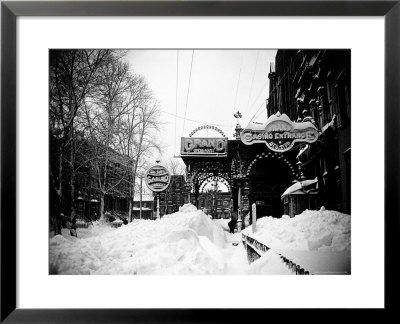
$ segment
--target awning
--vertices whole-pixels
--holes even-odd
[[[297,194],[304,193],[304,188],[316,183],[318,182],[317,178],[314,178],[316,179],[305,180],[294,183],[293,185],[286,189],[284,193],[281,195],[281,199],[282,198],[287,195],[292,194]]]

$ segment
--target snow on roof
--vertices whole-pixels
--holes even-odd
[[[272,62],[270,64],[270,72],[275,72],[275,64],[276,63]]]
[[[266,129],[267,125],[276,120],[281,120],[288,123],[293,125],[295,129],[307,129],[309,128],[316,129],[314,125],[309,121],[301,122],[293,122],[286,114],[282,114],[278,111],[277,113],[270,116],[265,123],[260,124],[262,123],[251,122],[246,126],[245,130],[261,131]]]
[[[296,157],[297,158],[299,158],[303,153],[309,149],[309,145],[307,143],[299,152]]]
[[[334,130],[334,124],[336,116],[337,115],[333,115],[332,120],[330,122],[323,126],[322,130],[320,131],[323,133],[329,128],[333,128]]]
[[[317,178],[313,179],[300,181],[293,184],[293,185],[286,189],[286,191],[280,196],[283,197],[289,194],[297,194],[297,191],[303,191],[303,187],[304,188],[318,182]]]

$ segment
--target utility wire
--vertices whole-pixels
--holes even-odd
[[[251,105],[250,108],[254,106],[254,105],[258,100],[261,94],[262,94],[265,87],[268,82],[268,78],[264,83],[259,92],[256,98]],[[254,115],[253,116],[254,118]]]
[[[251,123],[251,122],[256,116],[260,111],[260,110],[263,106],[265,102],[263,101],[261,105],[259,107],[255,114],[254,114],[250,120],[247,124]]]
[[[242,68],[244,52],[243,50],[242,52],[240,66],[239,72],[237,85],[236,88],[235,98],[233,107],[233,111],[234,113],[236,109],[236,105],[238,92],[240,81]],[[231,119],[231,123],[230,125],[229,132],[230,132],[232,128],[232,124],[234,119]],[[233,118],[233,116],[230,116],[230,118]]]
[[[267,78],[256,99],[250,107],[254,107],[252,106],[257,102],[258,98],[261,94],[268,81],[268,78]],[[278,89],[277,86],[274,86],[269,92],[272,94],[274,92]],[[281,80],[285,78],[285,76],[289,73],[289,69],[288,69],[281,78]],[[252,118],[247,124],[251,122],[253,120],[255,115],[254,114]],[[258,112],[257,110],[256,115]]]
[[[188,103],[190,88],[191,78],[192,72],[193,60],[194,54],[194,50],[192,50],[191,64],[190,69],[189,80],[187,92],[186,103],[185,109],[184,120],[182,131],[182,138],[183,136],[185,127],[186,117]]]
[[[177,117],[178,99],[178,87],[179,67],[179,48],[177,51],[177,55],[176,72],[176,99],[175,116],[175,121],[174,138],[174,155],[176,152],[176,135],[177,121]]]
[[[241,61],[240,66],[238,80],[236,88],[236,91],[234,105],[233,110],[236,110],[236,105],[238,92],[241,76],[242,67],[243,61],[244,51],[242,51]]]
[[[191,119],[182,117],[183,116],[176,115],[172,113],[162,110],[160,110],[161,112],[175,117],[181,119],[201,124],[215,126],[223,127],[227,127],[231,125],[223,124],[218,124],[196,120]]]
[[[258,62],[260,52],[258,49],[257,53],[256,62],[254,68],[252,79],[251,86],[249,93],[248,99],[246,104],[246,108],[244,112],[245,113],[247,112],[250,99],[253,87],[255,75]]]

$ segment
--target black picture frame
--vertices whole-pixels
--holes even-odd
[[[166,322],[183,323],[220,322],[236,322],[244,316],[253,318],[257,323],[265,314],[265,310],[244,309],[206,309],[98,309],[16,309],[16,202],[16,167],[17,163],[16,150],[16,113],[16,39],[17,35],[16,20],[18,16],[384,16],[385,22],[385,177],[385,311],[395,310],[397,305],[393,295],[398,284],[398,277],[394,263],[398,254],[396,240],[399,236],[399,209],[400,205],[399,184],[400,177],[399,173],[400,137],[399,130],[400,112],[400,1],[272,1],[263,0],[259,1],[120,1],[2,1],[1,6],[1,241],[1,322],[10,323],[107,323],[111,322],[122,323]],[[375,318],[380,318],[387,315],[378,310]],[[297,310],[296,321],[302,317],[304,312]],[[373,314],[367,313],[368,318]]]

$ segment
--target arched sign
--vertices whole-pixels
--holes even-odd
[[[227,155],[228,138],[225,135],[218,127],[209,125],[205,125],[198,127],[191,132],[188,137],[181,137],[181,156],[196,156],[219,157],[226,157]],[[222,138],[214,137],[193,137],[194,134],[199,131],[205,130],[209,129],[217,132],[223,136]]]
[[[210,156],[227,156],[227,144],[228,142],[226,138],[196,138],[190,137],[188,138],[181,138],[181,156],[187,156],[196,155],[201,156],[205,155]]]
[[[145,182],[149,189],[153,191],[154,192],[159,192],[163,191],[168,188],[171,178],[169,171],[163,166],[161,165],[155,165],[151,167],[150,167],[146,174],[145,181]]]
[[[241,134],[241,139],[244,144],[249,145],[256,143],[265,143],[270,150],[277,152],[284,152],[290,150],[296,142],[313,143],[318,140],[318,129],[310,122],[302,122],[300,123],[292,122],[286,114],[281,115],[278,113],[270,117],[265,124],[260,127],[258,126],[254,127],[254,126],[247,127]]]

